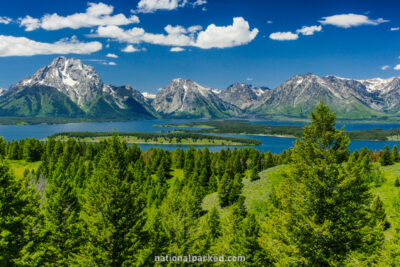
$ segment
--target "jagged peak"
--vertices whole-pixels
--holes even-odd
[[[229,86],[228,85],[228,90],[229,88],[238,87],[243,87],[241,88],[245,87],[252,88],[252,85],[251,84],[243,83],[236,82],[234,83]]]

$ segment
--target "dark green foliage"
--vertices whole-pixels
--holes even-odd
[[[382,166],[392,165],[393,163],[393,161],[391,153],[388,145],[386,145],[382,151],[381,155],[380,156],[379,160]]]
[[[97,167],[88,183],[84,196],[84,203],[82,209],[83,230],[87,239],[81,250],[82,256],[78,258],[79,264],[86,265],[101,265],[114,266],[129,265],[142,260],[140,250],[144,248],[144,242],[146,233],[144,231],[144,199],[139,189],[139,184],[135,181],[131,166],[126,155],[126,145],[120,142],[116,136],[107,141],[107,150],[102,154]]]
[[[371,208],[373,219],[374,223],[382,224],[386,230],[389,226],[389,225],[386,219],[386,213],[383,206],[383,202],[380,200],[379,196],[377,196],[372,203]]]
[[[395,187],[400,187],[400,181],[398,177],[397,177],[394,184]]]
[[[0,266],[32,265],[37,262],[37,247],[39,239],[37,229],[40,225],[41,219],[39,207],[39,201],[34,191],[29,185],[28,180],[18,180],[10,173],[8,167],[4,163],[0,163]]]
[[[304,136],[296,142],[295,147],[280,154],[262,153],[253,148],[228,149],[213,153],[206,149],[190,148],[186,151],[180,149],[170,152],[155,147],[143,152],[135,145],[128,145],[116,134],[97,143],[87,143],[71,138],[62,141],[51,138],[42,142],[32,139],[7,142],[0,138],[0,158],[42,162],[37,170],[31,172],[26,168],[23,178],[17,179],[9,174],[7,167],[0,163],[0,266],[155,266],[154,257],[162,255],[220,255],[245,256],[247,262],[227,264],[231,266],[344,266],[383,265],[396,266],[400,253],[396,229],[388,229],[395,237],[383,247],[383,229],[392,227],[387,222],[394,219],[386,215],[382,201],[370,194],[370,185],[379,186],[385,179],[377,161],[384,154],[363,149],[350,155],[348,149],[349,140],[345,133],[335,128],[335,116],[322,104],[312,115],[312,124],[305,127]],[[271,191],[264,193],[261,205],[265,205],[266,217],[261,220],[252,213],[252,200],[242,196],[243,183],[260,184],[265,180],[252,183],[263,170],[282,164],[288,164],[288,171],[279,185],[267,184]],[[205,210],[207,200],[217,196],[221,205]],[[29,184],[34,184],[41,197],[41,206],[35,191]],[[398,211],[400,201],[396,200],[392,206]],[[394,161],[395,149],[388,153]]]
[[[262,246],[277,265],[295,265],[328,266],[345,265],[350,255],[356,252],[365,255],[371,255],[378,252],[383,243],[382,226],[373,222],[370,207],[372,199],[368,184],[361,172],[361,163],[359,159],[349,162],[349,166],[343,169],[343,164],[347,160],[349,139],[344,132],[335,129],[335,115],[329,112],[329,107],[321,103],[312,114],[311,125],[305,127],[303,138],[298,139],[293,150],[290,169],[276,193],[278,201],[278,208],[272,210],[264,227],[262,237],[260,241]]]
[[[243,186],[241,180],[241,175],[239,174],[234,174],[230,165],[228,161],[228,164],[226,170],[219,183],[218,188],[218,192],[220,203],[222,207],[228,206],[232,204],[236,201],[237,201],[241,193],[241,190]]]
[[[399,157],[399,153],[397,145],[394,145],[392,149],[392,153],[391,151],[392,157],[392,161],[394,162],[398,162],[400,158]]]

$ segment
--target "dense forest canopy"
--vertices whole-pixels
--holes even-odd
[[[85,143],[73,138],[62,141],[51,137],[43,142],[33,138],[10,142],[0,139],[0,266],[142,266],[165,265],[166,256],[205,255],[228,256],[242,261],[212,262],[218,265],[271,266],[395,266],[400,264],[399,210],[400,200],[392,205],[397,209],[388,216],[382,200],[375,192],[386,181],[382,169],[397,163],[400,159],[397,147],[376,152],[365,149],[351,153],[348,149],[349,137],[335,126],[335,117],[322,102],[311,115],[311,124],[304,128],[304,132],[292,148],[280,154],[262,153],[253,148],[227,149],[212,154],[207,148],[169,151],[153,148],[143,153],[137,145],[129,145],[116,134],[97,143]],[[282,165],[283,175],[272,189],[261,193],[264,205],[254,210],[248,201],[244,187],[263,181],[263,173]],[[13,170],[15,162],[38,163],[37,168],[27,169],[19,176]],[[398,177],[390,189],[398,195],[400,183]],[[205,200],[214,198],[213,205],[206,208]],[[209,260],[197,257],[196,261]]]

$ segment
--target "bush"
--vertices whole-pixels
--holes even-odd
[[[399,178],[396,178],[394,185],[396,187],[400,187],[400,182]]]

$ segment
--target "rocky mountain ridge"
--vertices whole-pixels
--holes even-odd
[[[243,83],[234,83],[223,90],[215,89],[201,85],[192,80],[179,78],[173,80],[155,95],[147,92],[142,93],[128,85],[124,86],[115,86],[104,83],[93,67],[82,63],[80,59],[58,57],[49,65],[41,68],[33,75],[24,79],[6,90],[0,88],[0,116],[90,117],[92,118],[123,119],[180,118],[216,118],[276,115],[299,117],[307,117],[311,109],[322,100],[331,106],[332,110],[336,111],[339,118],[352,119],[369,119],[393,116],[400,116],[400,77],[394,77],[386,79],[379,78],[360,80],[339,77],[331,75],[322,77],[309,73],[302,75],[295,75],[274,89],[270,89],[266,87],[256,87]]]

